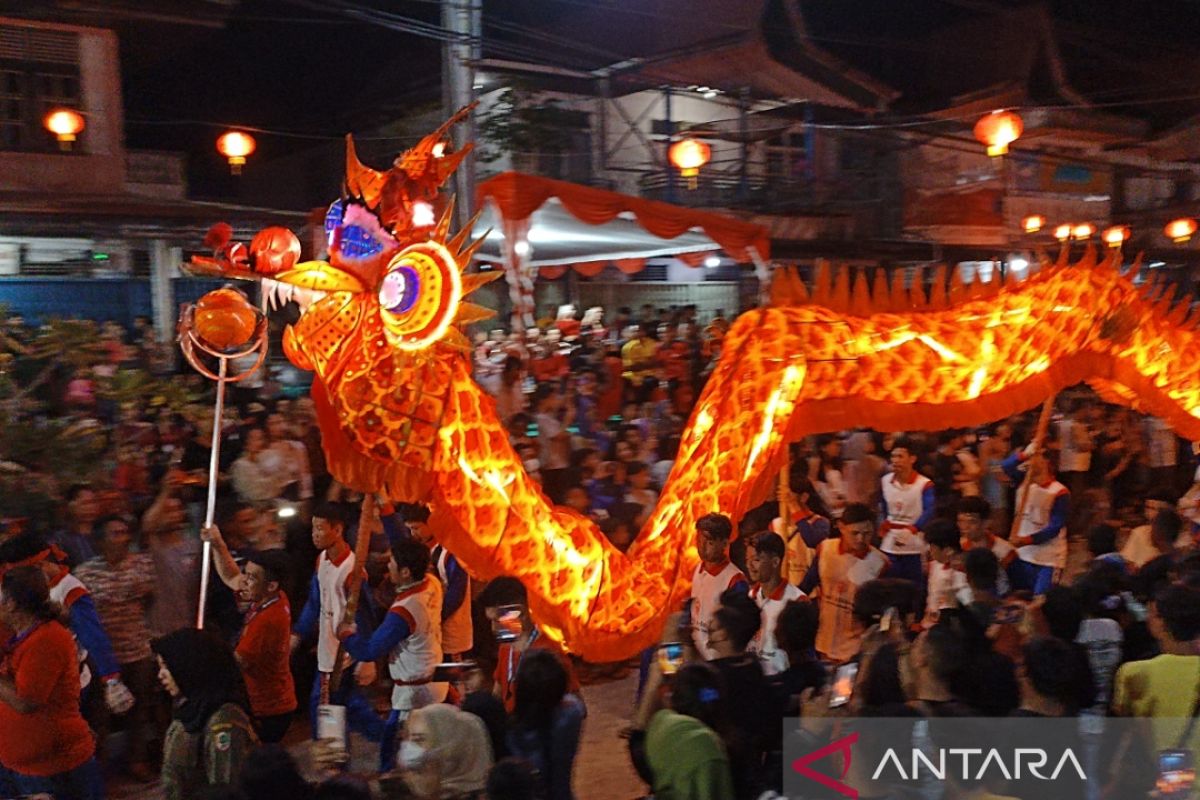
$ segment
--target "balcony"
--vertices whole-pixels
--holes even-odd
[[[672,179],[662,170],[643,174],[638,181],[640,193],[646,198],[671,202],[690,207],[738,207],[765,213],[788,214],[837,214],[880,203],[881,198],[874,175],[840,175],[837,179],[766,177],[749,177],[743,181],[739,176],[726,174],[698,175],[692,188],[688,180],[677,175]],[[673,182],[673,191],[668,188]]]

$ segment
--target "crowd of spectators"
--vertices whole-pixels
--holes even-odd
[[[132,334],[107,325],[100,363],[61,369],[37,389],[42,405],[11,413],[69,418],[103,440],[86,481],[66,482],[47,461],[24,463],[9,453],[0,540],[0,625],[5,643],[0,678],[0,798],[44,791],[62,797],[102,797],[104,782],[159,780],[168,799],[220,788],[222,797],[324,797],[573,798],[572,774],[588,714],[580,682],[605,674],[570,657],[538,629],[520,581],[504,577],[479,586],[440,544],[421,505],[386,505],[360,517],[361,496],[338,485],[325,467],[312,401],[269,380],[238,388],[221,423],[220,494],[215,527],[201,529],[213,423],[199,380],[194,403],[170,409],[153,396],[114,401],[102,388],[127,369],[170,375],[172,369],[147,328]],[[1045,442],[1035,443],[1036,411],[978,429],[904,433],[854,429],[793,444],[786,493],[734,521],[714,509],[697,523],[692,599],[666,625],[662,646],[644,653],[628,737],[632,768],[659,798],[755,798],[782,791],[782,718],[798,714],[818,740],[830,716],[972,715],[1189,717],[1200,699],[1200,487],[1192,451],[1159,420],[1105,404],[1084,388],[1064,393]],[[491,395],[516,451],[551,499],[584,513],[622,551],[633,542],[669,476],[683,429],[729,330],[724,314],[648,307],[577,321],[569,313],[525,332],[480,334],[472,357],[478,382]],[[346,725],[381,746],[377,772],[350,776],[344,746],[324,734],[315,750],[320,783],[283,748],[319,734],[325,702],[346,707]],[[214,545],[206,630],[194,630],[203,540]],[[51,513],[15,513],[17,493],[48,493]],[[341,621],[358,566],[366,570],[354,624]],[[359,536],[371,537],[368,563],[354,563]],[[844,664],[857,664],[852,678],[834,680]]]

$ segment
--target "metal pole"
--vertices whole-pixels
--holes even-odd
[[[664,108],[665,124],[667,135],[666,151],[669,155],[670,148],[673,143],[674,127],[672,116],[672,88],[668,85],[664,90]],[[669,158],[666,158],[666,202],[675,202],[675,174]]]
[[[480,0],[441,0],[441,26],[455,34],[443,45],[443,92],[444,114],[447,118],[474,100],[474,61],[478,59],[481,52],[482,20],[482,8]],[[475,163],[473,156],[468,156],[454,175],[454,187],[457,198],[455,213],[457,227],[463,228],[472,216],[474,208]],[[475,140],[473,111],[463,122],[455,126],[451,134],[456,149],[461,149]]]
[[[749,191],[748,166],[750,151],[748,128],[748,113],[750,101],[748,88],[743,86],[739,98],[739,133],[741,140],[741,158],[739,182],[739,200],[744,202],[748,199]]]
[[[599,134],[599,147],[597,168],[599,172],[603,173],[602,177],[607,180],[608,160],[608,109],[610,93],[610,83],[608,77],[602,77],[599,82],[600,94],[600,101],[598,118]]]
[[[221,438],[221,433],[228,359],[220,357],[210,455],[209,476],[205,523],[205,527],[211,527],[214,521]],[[207,592],[211,569],[211,543],[207,540],[203,544],[200,589],[196,627],[203,630],[204,624]]]

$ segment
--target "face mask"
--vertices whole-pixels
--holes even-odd
[[[401,768],[407,770],[417,770],[424,766],[429,754],[425,748],[409,740],[406,740],[402,742],[398,752],[398,762]]]

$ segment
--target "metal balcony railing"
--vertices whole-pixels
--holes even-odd
[[[692,182],[677,175],[670,179],[664,170],[643,174],[638,181],[640,194],[650,199],[663,200],[690,207],[735,207],[776,214],[835,214],[856,213],[879,205],[882,201],[876,177],[845,175],[835,179],[799,178],[767,176],[742,177],[728,174],[701,174]]]

